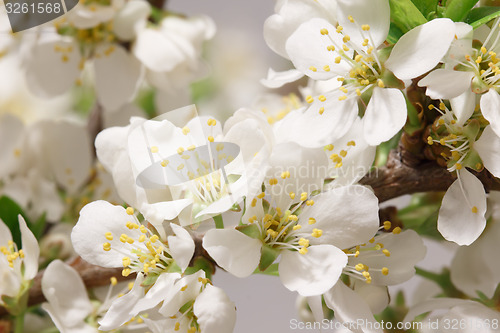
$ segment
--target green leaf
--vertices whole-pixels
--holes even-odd
[[[401,32],[405,33],[414,28],[427,22],[427,20],[411,0],[389,0],[390,4],[391,16],[391,21],[399,28]]]
[[[259,268],[261,271],[265,271],[276,259],[279,255],[279,251],[273,248],[266,245],[263,245],[261,249],[261,256],[259,264]]]
[[[475,29],[482,25],[487,23],[491,20],[499,16],[500,16],[500,7],[496,6],[489,7],[481,7],[472,9],[469,13],[464,21],[469,24]]]
[[[155,274],[152,273],[148,274],[141,284],[141,286],[146,288],[152,286],[156,281],[159,277],[159,274]]]
[[[437,8],[438,2],[438,0],[412,0],[413,3],[419,10],[423,15],[425,17],[428,19],[432,16],[432,13],[435,13]]]
[[[215,273],[215,268],[213,264],[207,259],[203,257],[197,257],[194,261],[193,265],[187,268],[185,272],[186,275],[190,275],[195,273],[201,270],[205,271],[205,274],[206,278],[211,279],[213,274]]]
[[[241,225],[236,227],[237,230],[250,237],[255,239],[259,239],[261,235],[261,233],[259,227],[255,224],[249,224],[247,225]]]
[[[395,44],[404,33],[392,22],[391,21],[390,28],[387,38],[387,41],[392,44]]]
[[[446,8],[444,13],[444,17],[450,18],[455,22],[460,22],[464,20],[467,16],[469,12],[479,0],[449,0],[446,5]]]
[[[45,229],[46,223],[46,213],[44,212],[33,225],[30,226],[30,228],[37,240],[38,239],[39,240],[42,236]]]
[[[20,214],[24,217],[26,221],[28,226],[30,226],[29,222],[21,207],[13,200],[6,196],[2,196],[0,199],[0,218],[7,226],[10,230],[14,241],[17,245],[18,248],[21,248],[21,232],[20,234],[18,215]]]
[[[155,97],[156,93],[154,89],[144,89],[139,92],[137,97],[136,98],[136,102],[139,107],[145,112],[148,118],[154,118],[156,115],[156,108]]]

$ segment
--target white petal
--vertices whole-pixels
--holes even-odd
[[[405,322],[411,321],[417,316],[421,314],[439,309],[443,309],[450,308],[454,306],[460,306],[472,303],[472,301],[465,300],[453,298],[446,298],[437,298],[424,301],[418,304],[413,306],[408,312],[403,320]]]
[[[347,263],[347,255],[342,251],[331,245],[315,245],[308,247],[307,254],[301,254],[297,251],[282,251],[279,266],[279,273],[280,279],[285,287],[292,291],[296,291],[303,296],[311,296],[320,295],[324,293],[334,286]]]
[[[438,230],[445,239],[452,241],[460,245],[469,245],[475,241],[482,233],[486,225],[485,213],[486,211],[486,196],[484,188],[481,182],[466,169],[459,170],[459,178],[449,188],[443,198],[442,204],[439,211],[438,224]],[[477,213],[472,212],[473,207],[476,207]]]
[[[8,241],[12,241],[12,236],[10,230],[4,222],[0,219],[0,246],[7,246],[8,242]]]
[[[133,0],[126,3],[124,7],[114,16],[113,21],[113,30],[119,39],[125,41],[131,40],[135,37],[137,28],[142,25],[146,25],[146,20],[149,15],[151,11],[151,7],[148,2],[139,0]]]
[[[450,101],[451,107],[453,112],[457,118],[457,126],[463,126],[464,124],[470,117],[474,112],[476,104],[476,94],[469,89],[467,89],[464,93],[454,98],[451,98]]]
[[[21,286],[22,281],[20,276],[10,267],[8,262],[6,256],[2,255],[0,258],[0,278],[2,282],[0,285],[0,295],[4,295],[10,297],[15,297],[19,293]],[[0,301],[0,304],[3,304],[3,301]]]
[[[278,2],[275,10],[277,14],[270,16],[264,23],[264,38],[268,46],[275,52],[283,57],[288,58],[285,48],[285,43],[288,38],[297,28],[300,24],[311,18],[319,17],[327,19],[331,22],[335,22],[336,3],[331,1],[313,1],[291,0]]]
[[[128,221],[135,222],[133,216],[127,214],[125,209],[120,206],[115,206],[105,201],[95,201],[84,206],[80,212],[80,217],[72,232],[71,236],[72,242],[76,252],[85,260],[93,264],[105,267],[122,267],[122,258],[125,256],[119,252],[131,253],[131,248],[130,244],[120,242],[119,238],[121,234],[125,234],[137,240],[142,233],[137,229],[130,229],[125,226]],[[111,243],[111,251],[104,251],[103,246],[104,243]],[[110,231],[113,236],[113,240],[106,239],[105,234]],[[112,250],[114,248],[120,250],[120,252]]]
[[[313,228],[321,229],[323,233],[321,237],[316,239],[311,239],[311,244],[332,244],[339,248],[344,249],[363,243],[372,238],[379,228],[378,205],[378,198],[366,187],[358,185],[353,185],[330,190],[314,197],[314,205],[306,208],[300,215],[299,222],[304,233],[311,233]],[[312,225],[308,223],[310,218],[314,218],[317,222]]]
[[[144,297],[140,298],[134,306],[130,313],[133,316],[137,315],[140,312],[151,309],[155,307],[163,301],[168,301],[168,299],[172,297],[173,294],[180,291],[180,286],[175,285],[176,281],[180,279],[181,275],[178,273],[162,273],[158,278],[152,287],[149,289]]]
[[[136,56],[148,69],[159,72],[170,71],[186,59],[186,55],[182,51],[176,44],[161,33],[160,31],[152,29],[145,29],[138,33],[133,51]]]
[[[304,23],[290,36],[286,43],[286,50],[292,62],[297,69],[306,75],[316,80],[324,80],[329,79],[337,75],[344,75],[349,71],[350,66],[344,59],[337,65],[334,58],[340,55],[335,51],[328,51],[326,48],[332,44],[330,37],[336,42],[336,45],[342,45],[342,35],[335,32],[336,28],[326,20],[314,18]],[[321,29],[327,29],[330,35],[321,35]],[[327,64],[331,70],[326,71],[322,68]],[[348,57],[353,51],[348,51]]]
[[[9,114],[5,114],[0,119],[0,159],[3,163],[0,163],[0,178],[3,179],[11,173],[17,170],[22,160],[21,158],[28,152],[23,152],[23,143],[25,134],[23,122],[18,118]]]
[[[198,295],[199,295],[203,285],[199,278],[205,278],[206,276],[204,270],[199,270],[193,274],[187,275],[178,280],[173,288],[165,295],[163,304],[159,310],[159,313],[166,317],[170,317],[178,313],[179,309],[185,304],[190,301],[195,300]]]
[[[415,274],[414,266],[424,258],[426,253],[426,248],[421,237],[414,230],[406,230],[399,234],[384,234],[380,240],[376,236],[375,241],[383,244],[385,248],[391,253],[389,257],[380,251],[375,252],[365,255],[363,252],[357,257],[350,258],[349,265],[354,266],[359,263],[364,264],[373,269],[370,272],[372,279],[372,285],[379,285],[386,286],[399,284],[408,280]],[[381,271],[385,267],[389,269],[389,275],[383,275]]]
[[[270,88],[278,88],[288,83],[294,82],[303,77],[304,74],[300,71],[294,69],[286,70],[288,71],[277,72],[270,68],[268,72],[267,78],[260,81],[265,87]]]
[[[197,297],[193,307],[193,311],[198,320],[202,332],[211,333],[232,333],[236,322],[236,309],[234,304],[222,289],[207,284],[203,292]]]
[[[144,297],[144,289],[141,285],[144,279],[144,274],[138,274],[133,286],[131,290],[125,295],[114,300],[111,306],[104,316],[99,322],[100,325],[99,330],[104,331],[110,331],[119,327],[129,320],[132,316],[130,314],[132,310],[140,298]]]
[[[304,147],[313,148],[321,147],[331,143],[344,135],[350,128],[356,119],[358,111],[357,101],[354,97],[339,102],[338,97],[344,94],[339,91],[326,95],[326,102],[316,100],[304,113],[300,110],[294,111],[290,113],[281,121],[279,127],[275,126],[274,129],[278,142],[295,142]],[[319,111],[323,107],[324,111],[321,115]],[[310,134],[315,132],[315,136]]]
[[[361,0],[338,0],[338,17],[339,23],[344,29],[345,33],[351,37],[351,41],[355,43],[360,48],[362,48],[362,44],[367,35],[362,36],[360,27],[363,25],[370,25],[370,35],[373,42],[373,47],[376,48],[384,42],[389,32],[390,18],[390,8],[388,0],[373,0],[369,1]],[[355,22],[351,22],[347,17],[352,16]]]
[[[23,217],[19,214],[18,218],[21,235],[22,247],[25,257],[23,261],[25,269],[24,273],[24,277],[26,280],[30,280],[34,278],[38,272],[38,261],[40,253],[40,249],[37,240],[31,231],[28,227]]]
[[[487,126],[484,130],[479,140],[474,143],[474,148],[478,153],[485,167],[496,177],[500,177],[500,137],[493,131],[492,126]]]
[[[77,326],[92,313],[93,307],[90,301],[84,284],[80,276],[76,270],[59,260],[55,260],[48,265],[42,278],[42,291],[50,306],[51,310],[51,317],[55,317],[65,326]]]
[[[373,327],[378,327],[377,323],[368,305],[361,296],[345,285],[342,281],[338,281],[338,283],[329,291],[324,296],[326,305],[333,310],[334,310],[336,319],[343,323],[350,324],[349,326],[355,333],[371,333],[373,332],[382,333],[381,329],[376,329]],[[357,325],[360,321],[363,325]]]
[[[481,111],[485,119],[489,121],[492,128],[496,135],[500,137],[500,94],[494,89],[490,89],[489,91],[481,96],[480,105]]]
[[[363,298],[365,302],[370,306],[370,310],[373,314],[377,314],[383,311],[388,305],[390,300],[389,295],[388,288],[385,286],[378,286],[366,283],[362,281],[356,280],[354,283],[354,291]]]
[[[455,35],[455,24],[450,19],[442,18],[437,18],[411,30],[401,37],[394,47],[389,58],[385,64],[399,79],[404,80],[412,79],[421,75],[435,67],[447,52]]]
[[[426,95],[430,96],[433,99],[448,99],[459,96],[468,90],[470,90],[471,83],[474,73],[469,71],[459,71],[448,69],[436,69],[428,74],[428,75],[418,82],[419,87],[427,87],[426,91]]]
[[[122,46],[116,45],[102,45],[96,49],[96,53],[101,56],[94,60],[96,80],[96,89],[98,99],[105,109],[114,110],[118,109],[133,98],[139,83],[141,72],[141,64],[134,56],[125,50]],[[110,48],[114,48],[113,52],[109,53]]]
[[[375,146],[392,138],[405,124],[407,117],[407,109],[405,99],[400,90],[392,88],[383,88],[375,87],[364,116],[363,118],[364,126],[364,132],[365,140],[371,145]]]
[[[183,272],[188,266],[190,261],[194,254],[195,246],[194,242],[191,236],[185,229],[178,225],[171,223],[170,225],[176,236],[168,236],[168,241],[169,247],[172,257],[176,262]]]
[[[261,248],[262,244],[259,240],[251,238],[236,230],[232,229],[212,229],[206,233],[203,239],[203,247],[217,263],[220,266],[230,273],[238,277],[246,277],[252,274],[259,264],[261,253]]]
[[[75,83],[80,73],[79,66],[81,59],[79,52],[79,46],[75,43],[71,41],[60,39],[60,40],[39,44],[34,48],[27,64],[27,79],[26,81],[32,92],[41,97],[53,97],[67,92]],[[71,50],[71,52],[57,52],[58,49]]]

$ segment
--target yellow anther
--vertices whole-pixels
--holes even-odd
[[[350,36],[346,35],[343,37],[343,42],[346,43],[349,41],[350,41]]]
[[[336,29],[336,32],[339,33],[343,30],[343,27],[339,25]]]
[[[364,39],[364,41],[362,43],[363,46],[367,46],[369,42],[369,40],[368,39]]]
[[[303,255],[307,253],[308,253],[308,249],[304,247],[302,248],[298,251],[298,252]]]
[[[480,49],[483,54],[486,54],[487,53],[487,49],[483,46],[482,45]]]
[[[116,277],[111,277],[110,280],[111,285],[113,286],[117,285],[118,282]]]
[[[154,236],[150,237],[151,242],[154,243],[159,240],[159,236],[157,235],[152,235]]]
[[[281,173],[281,178],[283,179],[290,178],[290,173],[289,171],[285,171]]]
[[[144,242],[146,238],[146,237],[143,233],[138,239],[139,242]]]
[[[141,225],[140,228],[139,228],[142,233],[147,233],[147,228],[143,225]]]
[[[113,240],[113,236],[111,232],[106,232],[105,234],[105,238],[108,240]]]
[[[182,129],[182,133],[185,135],[187,135],[190,131],[191,130],[187,127],[183,127]]]
[[[169,161],[167,160],[162,160],[164,161],[160,161],[162,162],[160,163],[162,167],[166,167],[168,165]]]
[[[289,195],[292,200],[295,198],[295,193],[294,192],[290,192]]]
[[[365,79],[364,79],[360,81],[360,84],[363,85],[369,85],[370,84],[369,80]]]
[[[361,271],[364,270],[364,265],[360,263],[359,262],[356,266],[355,264],[355,268],[357,271]]]
[[[316,238],[318,238],[322,236],[323,232],[321,229],[318,229],[314,228],[312,234],[311,232],[311,236],[312,236]]]
[[[329,72],[330,70],[330,69],[329,65],[325,65],[323,68],[323,69],[325,72]]]
[[[180,323],[178,322],[176,322],[174,328],[175,331],[178,331],[180,328]]]
[[[271,178],[269,181],[269,184],[272,185],[276,185],[278,182],[279,181],[275,178]]]
[[[314,200],[307,200],[306,203],[307,206],[311,206],[314,205]]]
[[[441,145],[446,145],[446,140],[443,138],[442,137],[439,141]]]
[[[356,55],[354,60],[357,62],[360,62],[363,58],[363,56],[359,54],[357,55]]]
[[[311,216],[308,220],[308,224],[311,225],[316,223],[316,219],[312,217]]]
[[[127,238],[127,243],[132,244],[134,243],[134,239],[130,237]]]
[[[471,210],[473,213],[477,213],[478,212],[478,208],[475,206],[473,206]]]
[[[326,28],[322,28],[320,31],[321,34],[323,35],[327,35],[329,33],[327,29]]]
[[[300,238],[298,242],[299,245],[304,247],[308,247],[309,245],[309,240],[304,238]]]
[[[347,146],[356,146],[356,145],[355,141],[351,140],[353,141],[349,141],[347,144]]]
[[[344,165],[342,164],[344,163],[340,162],[336,164],[335,167],[336,168],[340,168]]]
[[[384,82],[380,79],[378,79],[377,84],[380,88],[384,88],[385,86]]]
[[[389,269],[387,267],[383,267],[381,271],[383,275],[388,275],[389,273]]]
[[[208,126],[215,126],[217,123],[215,119],[211,118],[207,121]]]
[[[456,163],[455,166],[457,170],[461,170],[463,168],[462,164],[458,163]]]
[[[392,225],[390,221],[384,221],[383,224],[383,226],[385,230],[389,230],[390,229]]]
[[[349,21],[353,23],[354,22],[354,18],[350,15],[349,14],[348,19]]]
[[[209,142],[214,142],[214,140],[213,136],[210,136],[207,138]]]
[[[348,45],[344,45],[343,44],[342,49],[346,52],[350,50],[347,46]]]
[[[292,228],[294,231],[299,230],[303,227],[301,225],[297,225]]]
[[[19,255],[20,258],[24,258],[25,256],[24,252],[22,249],[18,251]]]
[[[367,54],[371,54],[373,52],[374,48],[375,47],[371,46],[367,49]],[[369,59],[371,60],[374,59],[370,57]]]
[[[361,254],[360,253],[358,249],[355,253],[355,257],[357,257]]]
[[[367,24],[361,26],[362,30],[366,31],[370,30],[370,26]]]
[[[385,249],[382,250],[382,251],[385,256],[389,257],[391,254],[389,250]]]
[[[325,107],[320,107],[319,110],[319,114],[322,115],[323,114],[325,109],[323,108]]]
[[[126,268],[122,270],[122,276],[126,277],[130,275],[131,271],[131,269],[130,268]]]
[[[314,72],[317,72],[317,68],[313,66],[310,66],[309,69],[310,70]]]
[[[106,251],[110,251],[111,249],[111,244],[106,242],[106,243],[103,244],[103,250]]]
[[[306,98],[306,102],[309,103],[309,104],[314,102],[314,98],[312,96],[308,95]]]
[[[302,201],[305,201],[307,199],[308,195],[308,193],[306,192],[302,192],[300,196],[300,200]]]
[[[337,56],[334,60],[336,64],[339,64],[340,63],[342,59],[341,56]]]
[[[327,45],[327,50],[330,51],[335,51],[335,49],[334,45],[329,45],[328,47]]]
[[[153,153],[157,153],[159,149],[158,148],[157,146],[152,146],[150,149],[151,152]]]
[[[400,227],[395,227],[392,232],[394,234],[400,234],[402,230],[401,229]]]
[[[330,151],[332,151],[334,149],[334,145],[333,144],[329,144],[325,146],[324,149]]]
[[[257,199],[253,198],[255,199],[252,199],[251,204],[252,207],[255,207],[257,203]]]
[[[343,150],[341,150],[339,154],[340,154],[341,157],[346,157],[347,153],[347,151]]]
[[[265,194],[265,192],[263,192],[258,195],[256,196],[260,199],[264,198]]]
[[[322,102],[326,101],[326,97],[323,95],[321,95],[317,98]]]
[[[131,207],[127,207],[126,209],[126,213],[129,215],[133,215],[134,213],[134,209]]]
[[[132,290],[133,286],[134,286],[134,282],[129,282],[127,285],[128,290]]]
[[[337,99],[340,101],[346,100],[347,98],[347,96],[345,95],[341,96]]]
[[[478,56],[475,61],[477,64],[481,63],[482,61],[482,57],[480,56]]]
[[[185,165],[184,164],[180,164],[177,168],[177,171],[179,171],[183,169]]]
[[[367,279],[371,278],[370,277],[370,273],[366,271],[365,271],[361,274]]]

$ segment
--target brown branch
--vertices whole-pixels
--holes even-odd
[[[368,185],[372,187],[380,203],[402,195],[423,192],[431,192],[446,191],[456,178],[454,174],[449,172],[444,168],[439,166],[433,161],[420,161],[408,152],[402,149],[391,151],[386,166],[378,168],[371,172],[360,181],[361,184]],[[482,182],[486,191],[496,190],[500,192],[500,180],[492,176],[486,169],[479,173],[472,171]]]

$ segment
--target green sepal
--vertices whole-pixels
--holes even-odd
[[[261,256],[259,264],[259,268],[261,271],[265,271],[276,259],[279,255],[280,251],[269,246],[265,245],[263,245],[261,249]]]
[[[463,130],[463,134],[470,140],[468,141],[474,142],[479,133],[481,126],[480,122],[476,119],[473,119],[465,126]]]
[[[258,268],[257,267],[253,273],[254,274],[261,274],[273,276],[279,276],[279,265],[278,263],[274,263],[270,265],[269,266],[269,267],[263,271],[262,271]]]
[[[247,224],[245,225],[241,225],[236,227],[237,230],[250,237],[256,239],[260,239],[261,235],[261,233],[259,227],[255,224]]]
[[[484,167],[482,160],[479,155],[477,151],[473,149],[471,149],[468,153],[466,158],[462,161],[463,166],[468,167],[478,172],[482,171]]]
[[[160,274],[149,273],[146,277],[141,284],[141,286],[146,288],[150,287],[155,284]]]
[[[20,289],[18,295],[11,297],[4,295],[0,296],[4,304],[4,307],[11,315],[16,316],[23,314],[26,311],[28,302],[29,295],[29,291],[32,285],[32,281],[23,281]]]
[[[193,305],[195,301],[196,300],[193,300],[189,301],[182,306],[179,310],[179,312],[184,313],[193,306]]]
[[[185,272],[185,275],[190,275],[195,273],[199,271],[199,270],[203,270],[205,273],[206,278],[211,279],[213,274],[215,273],[215,268],[213,264],[209,260],[204,257],[197,257],[194,261],[192,266],[188,267]]]
[[[175,263],[177,262],[172,262],[174,263],[171,263],[166,271],[166,272],[171,273],[182,273],[182,271],[180,267]]]
[[[444,13],[444,17],[449,18],[455,22],[460,22],[465,20],[470,11],[479,0],[448,0],[446,6]]]
[[[391,71],[387,70],[386,70],[382,73],[381,78],[386,88],[395,88],[400,90],[404,90],[405,86],[404,82],[396,77]]]
[[[472,9],[467,16],[464,21],[469,24],[475,29],[485,24],[499,16],[500,16],[500,6],[491,6],[489,7],[481,7]]]
[[[427,22],[427,20],[424,16],[414,4],[411,0],[389,0],[390,6],[391,17],[391,21],[399,28],[401,32],[405,33],[414,28]]]

